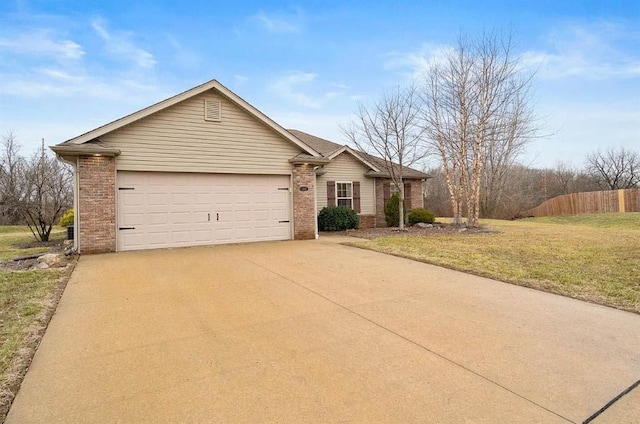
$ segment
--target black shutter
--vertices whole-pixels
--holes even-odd
[[[412,209],[411,188],[411,183],[407,182],[405,183],[404,184],[404,195],[405,203],[406,210],[410,210]]]
[[[335,181],[327,181],[327,206],[331,207],[336,205]]]

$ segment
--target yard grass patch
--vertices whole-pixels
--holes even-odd
[[[69,274],[65,268],[52,268],[39,270],[18,270],[0,269],[0,422],[2,422],[28,364],[41,335],[41,331],[46,325],[51,312],[64,285],[64,277]],[[47,252],[51,243],[38,245],[27,227],[19,226],[0,226],[0,261],[10,260],[14,257]],[[53,243],[58,242],[63,238],[64,230],[54,229],[52,236]]]
[[[35,239],[28,228],[24,226],[0,226],[0,261],[8,260],[18,256],[28,255],[32,254],[43,253],[49,249],[46,245],[43,245],[26,248],[21,247],[18,245],[34,242]],[[61,240],[66,234],[63,229],[53,228],[51,235],[50,240]]]
[[[64,271],[55,269],[48,270],[16,271],[0,270],[0,375],[3,381],[5,374],[8,370],[14,355],[22,343],[28,329],[40,312],[44,309],[46,300],[55,288],[59,279]]]
[[[418,236],[393,236],[349,244],[360,247],[396,255],[475,274],[636,312],[640,312],[640,213],[621,214],[597,214],[580,216],[535,218],[517,221],[482,220],[480,225],[496,232],[489,233]]]

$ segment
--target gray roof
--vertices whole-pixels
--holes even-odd
[[[299,130],[292,129],[288,129],[289,132],[313,149],[326,157],[339,150],[345,146],[319,137],[314,136]],[[376,173],[373,169],[366,173],[368,176],[377,177],[389,178],[389,174],[386,170],[386,164],[384,160],[359,150],[356,151],[365,159],[383,171]],[[404,166],[403,167],[403,174],[404,178],[413,179],[424,179],[431,178],[431,176],[423,172]],[[400,165],[393,164],[394,168]]]
[[[298,130],[292,129],[288,129],[289,132],[306,144],[324,156],[328,156],[332,153],[340,149],[345,146],[312,135]]]

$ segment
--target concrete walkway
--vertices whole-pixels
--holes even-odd
[[[581,423],[640,377],[640,316],[373,252],[342,246],[327,239],[318,241],[266,243],[87,256],[81,258],[6,421],[10,423],[230,423],[245,422],[316,423],[320,422],[487,423]],[[640,422],[640,388],[627,395],[593,422]]]

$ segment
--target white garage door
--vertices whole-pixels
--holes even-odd
[[[119,171],[118,176],[118,251],[230,243],[276,240],[286,240],[291,238],[289,183],[290,176],[268,176],[143,172],[131,172]]]

